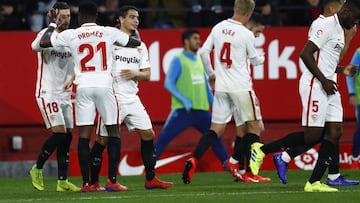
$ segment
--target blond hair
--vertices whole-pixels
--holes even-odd
[[[253,11],[255,7],[255,1],[253,0],[235,0],[234,3],[234,13],[240,15],[245,15],[246,13],[253,12]]]

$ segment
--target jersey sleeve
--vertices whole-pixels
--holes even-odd
[[[114,44],[115,42],[122,46],[128,45],[127,44],[129,40],[129,35],[123,32],[116,28],[110,27],[105,27],[110,30],[111,30],[111,38],[114,39]]]
[[[315,21],[314,22],[311,26],[309,33],[309,41],[313,42],[318,48],[320,48],[327,42],[328,38],[328,37],[331,33],[331,29],[327,29],[322,22]]]
[[[150,63],[149,59],[148,50],[146,46],[142,41],[141,43],[141,47],[140,45],[141,50],[140,59],[140,69],[149,68],[150,68]]]
[[[66,30],[56,35],[52,34],[51,38],[50,38],[52,46],[55,47],[68,47],[70,46],[69,41],[70,43],[70,37],[75,34],[73,34],[72,30]]]
[[[247,55],[250,60],[250,63],[255,66],[263,64],[265,59],[264,56],[260,56],[256,50],[255,43],[255,35],[254,37],[253,33],[250,33],[247,40],[245,40],[246,45],[246,49]]]

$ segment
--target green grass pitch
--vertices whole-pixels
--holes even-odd
[[[129,192],[119,192],[87,193],[65,192],[56,192],[56,177],[45,177],[44,181],[45,185],[45,191],[40,192],[34,189],[31,184],[30,177],[26,178],[4,178],[0,179],[0,203],[17,202],[73,202],[78,203],[85,202],[89,203],[96,202],[103,202],[107,203],[114,202],[123,202],[130,203],[134,202],[149,203],[154,202],[158,203],[162,202],[171,203],[213,202],[220,203],[234,202],[241,203],[272,203],[287,202],[291,203],[300,202],[319,203],[323,202],[330,203],[337,203],[360,202],[360,186],[342,187],[337,187],[340,192],[332,193],[307,193],[303,192],[304,185],[310,175],[311,171],[289,170],[287,175],[289,183],[285,185],[281,183],[276,174],[276,171],[262,171],[260,175],[271,177],[272,181],[269,183],[252,183],[234,182],[231,176],[228,172],[208,173],[196,173],[193,178],[193,182],[187,186],[183,184],[181,178],[181,174],[174,174],[158,175],[159,178],[169,181],[173,181],[175,185],[171,188],[164,190],[159,189],[149,190],[144,190],[144,176],[129,176],[119,177],[121,184],[128,186]],[[349,179],[360,180],[360,170],[342,170],[342,174]],[[69,180],[78,185],[82,184],[80,177],[70,177]],[[105,184],[106,177],[101,177],[101,184]],[[324,177],[322,182],[327,181]]]

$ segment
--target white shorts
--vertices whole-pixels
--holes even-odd
[[[137,95],[136,98],[130,103],[123,103],[119,101],[120,107],[120,113],[121,123],[124,122],[127,126],[129,131],[133,131],[137,129],[143,130],[152,129],[152,124],[149,116],[145,108],[141,102],[140,98]],[[103,136],[108,136],[106,129],[106,128],[103,123],[101,117],[99,117],[99,120],[96,132],[100,135]]]
[[[77,89],[75,99],[75,108],[76,124],[77,126],[92,125],[94,124],[94,120],[96,115],[96,110],[104,121],[105,125],[114,125],[119,124],[119,110],[118,106],[117,101],[112,88],[100,87],[89,87]]]
[[[322,87],[319,81],[315,79],[310,80],[310,81],[303,78],[300,79],[299,90],[303,109],[302,112],[302,125],[312,127],[324,127],[326,122],[343,122],[343,110],[341,101],[341,97],[339,92],[337,92],[333,95],[328,96]]]
[[[239,92],[215,92],[214,97],[214,101],[212,109],[212,123],[220,124],[224,124],[228,123],[231,119],[232,115],[234,115],[235,122],[237,126],[241,125],[249,121],[261,120],[262,119],[259,102],[254,91],[243,91]]]
[[[47,95],[42,95],[41,97],[37,97],[36,99],[45,124],[47,128],[51,128],[57,126],[63,125],[67,128],[72,128],[74,127],[73,120],[73,109],[70,95],[63,96],[61,95],[55,95],[49,94]]]

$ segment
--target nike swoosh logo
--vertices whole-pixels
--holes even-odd
[[[118,168],[118,172],[122,175],[126,176],[126,175],[130,176],[131,175],[140,175],[142,174],[144,170],[144,166],[143,165],[137,166],[130,166],[127,161],[128,155],[125,155],[122,160],[121,160]],[[182,154],[165,158],[156,161],[155,169],[163,166],[182,158],[187,156],[192,153],[188,152],[183,154]]]

